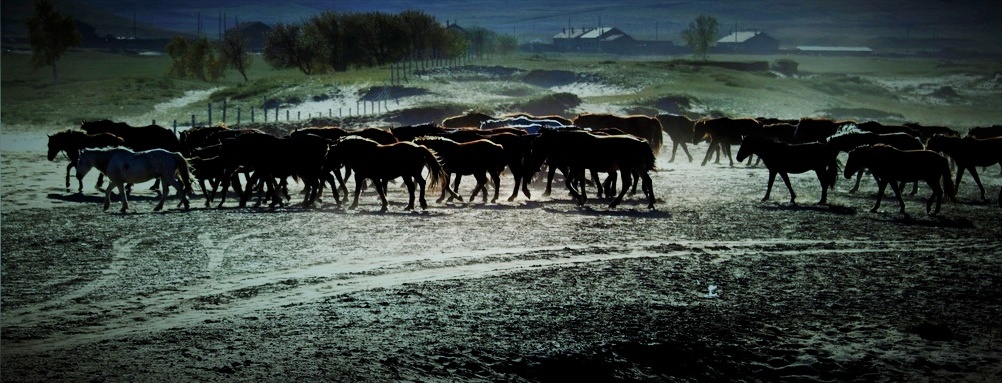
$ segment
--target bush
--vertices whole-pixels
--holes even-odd
[[[791,76],[797,73],[798,69],[799,63],[791,59],[779,59],[772,62],[771,69],[786,76]]]

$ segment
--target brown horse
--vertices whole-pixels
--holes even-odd
[[[677,150],[680,144],[690,163],[693,161],[693,157],[689,152],[686,143],[693,140],[695,122],[687,117],[682,115],[666,114],[658,114],[656,117],[659,121],[665,133],[670,137],[673,142],[672,154],[669,162],[674,162]]]
[[[48,150],[47,157],[49,161],[53,161],[60,151],[64,152],[70,161],[66,168],[66,172],[65,185],[68,192],[70,187],[70,169],[76,166],[79,156],[79,152],[84,149],[121,146],[125,143],[121,138],[109,133],[86,134],[84,132],[68,129],[48,136]],[[100,188],[103,182],[103,173],[100,173],[96,187]],[[82,192],[82,177],[78,177],[78,192]]]
[[[949,163],[947,159],[938,153],[927,150],[918,150],[904,151],[885,145],[864,146],[851,151],[844,169],[844,177],[849,178],[861,169],[866,168],[870,170],[878,180],[878,191],[877,200],[870,212],[876,212],[879,208],[882,197],[889,182],[900,204],[900,213],[905,214],[905,209],[898,182],[904,182],[924,180],[934,192],[927,202],[927,214],[935,214],[939,212],[944,194],[954,200],[955,190],[952,184]],[[931,211],[934,200],[936,204],[935,211]]]
[[[601,136],[582,131],[544,130],[532,143],[531,163],[541,163],[541,158],[561,164],[569,168],[564,181],[566,186],[581,207],[587,199],[583,183],[580,191],[573,186],[575,182],[585,180],[585,170],[605,172],[620,171],[623,187],[616,198],[608,206],[613,209],[620,204],[629,188],[624,186],[632,184],[632,175],[637,174],[642,180],[642,189],[647,197],[649,209],[654,209],[655,197],[649,171],[655,170],[655,155],[645,140],[626,135]]]
[[[837,151],[847,153],[859,147],[880,144],[888,145],[896,148],[900,150],[921,150],[925,148],[920,140],[914,136],[904,133],[892,133],[880,134],[874,133],[860,129],[854,124],[848,124],[841,127],[836,133],[825,140],[831,147]],[[861,168],[857,174],[854,186],[848,191],[853,194],[858,190],[863,172]],[[914,195],[917,193],[917,182],[914,182],[911,194]]]
[[[470,198],[471,203],[477,194],[483,191],[483,202],[487,202],[487,176],[489,175],[494,184],[494,196],[491,202],[496,202],[499,196],[500,179],[499,174],[506,166],[504,147],[488,140],[484,139],[460,143],[443,137],[425,136],[413,140],[414,143],[427,147],[437,153],[447,174],[446,183],[448,185],[450,174],[465,175],[473,175],[477,181]],[[443,202],[448,188],[443,188],[442,193],[437,202]],[[459,196],[450,196],[449,201]],[[453,189],[458,188],[454,184]]]
[[[617,128],[629,134],[637,137],[646,140],[654,154],[658,154],[663,144],[663,139],[662,126],[658,119],[652,117],[640,115],[619,116],[610,114],[593,114],[587,113],[576,116],[573,120],[574,125],[584,128],[597,129]]]
[[[355,208],[365,179],[371,180],[376,189],[382,203],[382,212],[387,210],[386,188],[385,184],[388,180],[401,177],[408,188],[410,198],[406,210],[414,209],[415,189],[415,181],[420,188],[419,202],[422,209],[426,209],[425,189],[426,183],[422,175],[423,168],[428,167],[431,179],[428,188],[433,190],[445,177],[445,172],[434,152],[425,147],[409,142],[400,142],[384,145],[370,139],[356,136],[346,136],[333,146],[328,156],[328,162],[340,163],[353,169],[354,173],[355,189],[353,202],[349,208]]]
[[[752,154],[759,155],[769,171],[769,177],[766,193],[762,200],[764,201],[769,199],[772,187],[777,174],[781,176],[790,193],[790,203],[795,204],[796,195],[789,180],[788,173],[801,173],[813,170],[820,182],[822,195],[818,204],[827,204],[827,189],[834,185],[837,174],[836,152],[824,144],[817,143],[799,144],[791,144],[779,142],[760,137],[746,137],[737,154],[737,161],[742,161]]]
[[[944,153],[954,160],[958,166],[955,188],[959,189],[960,181],[965,170],[970,172],[980,190],[982,200],[987,200],[984,187],[978,174],[976,167],[981,166],[989,166],[1002,163],[1002,137],[979,139],[971,137],[962,138],[938,135],[929,139],[926,145],[928,150]],[[1002,190],[1000,190],[1000,199],[1002,199]]]

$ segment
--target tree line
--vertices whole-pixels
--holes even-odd
[[[395,15],[379,12],[355,13],[341,13],[327,11],[298,23],[277,23],[267,36],[262,54],[263,60],[275,69],[297,69],[306,75],[345,71],[349,69],[384,65],[405,60],[453,59],[468,54],[479,57],[495,54],[507,54],[517,50],[517,39],[512,36],[501,35],[482,27],[466,29],[443,26],[430,15],[420,11],[405,11]],[[227,68],[237,70],[247,82],[246,70],[252,63],[250,51],[245,40],[239,35],[231,31],[226,33],[221,41],[210,43],[206,38],[190,39],[178,36],[168,43],[165,51],[173,59],[167,75],[211,81],[221,78]]]

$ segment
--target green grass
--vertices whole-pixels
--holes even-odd
[[[912,58],[711,55],[714,61],[774,61],[785,57],[799,63],[799,75],[787,78],[768,72],[742,71],[693,64],[688,57],[675,59],[629,58],[601,55],[516,54],[472,61],[471,65],[500,66],[528,71],[538,69],[583,72],[607,85],[631,90],[622,94],[580,97],[585,105],[610,104],[625,110],[650,110],[657,100],[670,97],[694,99],[693,112],[721,111],[732,116],[767,116],[789,118],[818,115],[825,111],[857,111],[886,116],[902,116],[904,120],[961,128],[1002,123],[1002,88],[992,76],[1002,71],[998,62],[973,60],[953,61]],[[351,90],[386,85],[390,77],[389,68],[369,68],[308,76],[293,70],[273,70],[257,56],[248,74],[250,81],[245,83],[236,71],[229,71],[226,78],[216,82],[202,82],[165,77],[170,58],[73,51],[59,61],[60,80],[53,83],[48,67],[32,72],[25,54],[2,55],[2,117],[4,129],[29,129],[49,131],[75,126],[83,119],[108,118],[123,120],[155,119],[166,126],[174,118],[186,123],[191,115],[204,116],[207,102],[227,100],[230,108],[259,108],[268,100],[288,101],[337,96]],[[444,95],[452,87],[459,87],[481,96],[459,101],[427,101],[418,106],[445,106],[495,110],[544,98],[549,90],[519,82],[458,82],[442,77],[422,78],[413,76],[405,86]],[[953,86],[963,97],[949,102],[934,102],[915,95],[922,86],[959,73],[982,77],[987,84],[969,83]],[[154,106],[199,90],[211,90],[206,97],[153,114]],[[914,81],[915,86],[890,91],[881,81]]]

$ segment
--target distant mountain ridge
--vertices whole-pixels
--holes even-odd
[[[643,40],[671,40],[681,43],[679,32],[700,13],[718,18],[721,35],[737,30],[763,31],[780,41],[783,46],[812,45],[867,46],[886,49],[917,50],[965,49],[1002,52],[1002,9],[995,0],[815,0],[806,2],[795,0],[698,0],[676,1],[636,0],[629,1],[569,0],[544,1],[532,0],[385,0],[377,1],[355,0],[340,1],[298,0],[280,2],[264,0],[185,0],[163,1],[119,0],[53,0],[57,7],[94,26],[98,34],[131,35],[133,14],[138,23],[137,37],[162,38],[181,33],[195,34],[200,28],[205,35],[214,38],[222,26],[220,18],[227,27],[245,21],[260,21],[270,25],[279,22],[297,23],[323,11],[354,12],[380,11],[394,14],[409,9],[423,10],[443,23],[450,22],[465,26],[483,26],[504,34],[515,35],[522,42],[537,41],[548,42],[564,28],[616,27],[635,38]],[[4,0],[3,5],[3,28],[6,36],[9,22],[23,26],[23,19],[30,15],[32,0]]]

